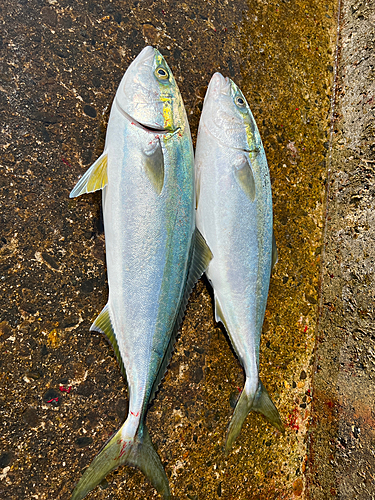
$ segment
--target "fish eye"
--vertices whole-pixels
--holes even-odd
[[[241,96],[237,95],[235,98],[235,103],[238,107],[242,108],[245,107],[245,101]]]
[[[162,67],[158,67],[155,71],[155,76],[159,79],[164,80],[168,79],[169,75],[167,71]]]

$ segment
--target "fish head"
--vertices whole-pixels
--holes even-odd
[[[150,46],[146,46],[129,66],[120,83],[115,99],[117,106],[124,115],[132,121],[153,132],[173,132],[182,127],[186,116],[181,95],[173,75],[160,51]]]
[[[255,121],[248,104],[243,94],[236,84],[230,78],[225,78],[219,73],[215,73],[212,77],[207,90],[202,111],[201,121],[211,135],[215,137],[223,145],[248,152],[258,152],[261,146],[261,138]]]

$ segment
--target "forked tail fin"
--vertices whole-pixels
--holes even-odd
[[[127,464],[133,466],[138,467],[150,481],[157,491],[162,495],[165,500],[170,500],[170,496],[169,483],[160,459],[152,444],[147,428],[143,425],[142,432],[142,438],[138,432],[134,438],[123,438],[121,432],[126,423],[126,421],[118,432],[114,435],[85,471],[73,492],[71,500],[81,500],[104,479],[109,472],[123,464]]]
[[[271,424],[281,432],[284,433],[284,427],[281,421],[278,411],[267,392],[261,381],[259,380],[257,392],[252,394],[247,392],[247,385],[250,385],[249,380],[246,380],[245,386],[237,403],[227,432],[225,448],[225,454],[227,455],[240,432],[243,424],[249,412],[252,410],[263,414]]]

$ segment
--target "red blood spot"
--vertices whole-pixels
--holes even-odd
[[[296,108],[296,111],[300,110],[298,109],[300,108]]]
[[[139,415],[139,410],[136,414],[132,412],[131,413],[133,416],[138,417]]]
[[[291,429],[299,430],[299,426],[297,423],[298,412],[298,408],[295,408],[290,414],[289,412],[287,424]]]
[[[304,329],[304,333],[306,333],[308,329],[308,328],[307,324]]]
[[[334,407],[334,403],[331,401],[327,401],[326,403],[329,408],[333,408]]]
[[[70,385],[68,389],[67,389],[62,386],[60,386],[60,391],[62,392],[66,392],[68,394],[71,392],[72,388]]]
[[[237,387],[238,390],[241,394],[242,390],[240,387]]]
[[[58,397],[54,398],[50,399],[52,400],[47,401],[47,403],[51,403],[55,401],[58,402]]]
[[[166,13],[163,9],[162,9],[161,11],[164,16]]]
[[[72,166],[66,159],[62,157],[61,159],[64,164],[70,167],[72,167]]]
[[[127,446],[128,442],[125,441],[122,445],[119,456],[114,460],[117,460],[123,456],[126,451]],[[121,440],[119,441],[117,442],[120,443],[123,441]]]

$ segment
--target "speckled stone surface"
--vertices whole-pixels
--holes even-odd
[[[89,326],[105,304],[107,294],[103,230],[98,193],[69,201],[68,195],[77,180],[101,152],[110,105],[124,70],[146,44],[154,44],[165,56],[179,84],[195,139],[206,86],[215,70],[231,77],[245,93],[261,132],[271,171],[279,261],[272,277],[261,348],[260,375],[279,410],[287,431],[283,437],[255,413],[249,416],[229,458],[222,453],[226,429],[243,382],[243,372],[221,328],[215,323],[209,286],[201,279],[192,295],[168,372],[147,416],[148,428],[166,469],[175,499],[289,499],[306,497],[306,472],[313,374],[327,170],[327,156],[330,146],[331,103],[337,23],[337,1],[312,0],[194,2],[159,2],[4,0],[0,6],[0,107],[2,132],[0,137],[1,199],[0,228],[0,390],[0,499],[68,499],[76,482],[110,435],[119,428],[127,412],[127,391],[112,351],[100,334],[89,333]],[[91,499],[141,499],[158,497],[139,471],[122,466],[87,497]],[[324,467],[317,449],[317,461]]]
[[[320,500],[338,498],[348,500],[366,500],[375,498],[375,394],[374,390],[375,372],[375,278],[374,274],[375,252],[375,127],[375,75],[374,71],[375,5],[372,1],[346,1],[342,3],[337,58],[338,68],[335,88],[334,111],[330,140],[328,190],[323,259],[321,296],[315,365],[313,419],[310,436],[310,448],[309,499]]]

